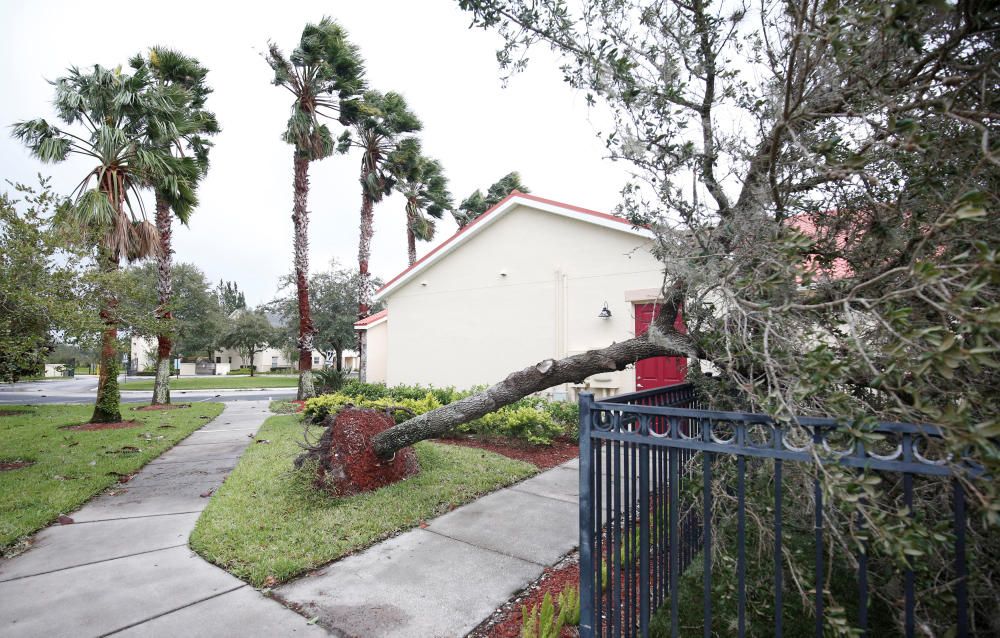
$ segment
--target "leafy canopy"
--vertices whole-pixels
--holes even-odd
[[[349,41],[346,31],[335,20],[325,17],[317,24],[307,24],[302,33],[299,44],[287,57],[275,43],[270,43],[265,58],[274,73],[273,84],[289,91],[294,99],[290,116],[282,139],[295,147],[297,155],[311,161],[322,159],[331,155],[335,149],[334,139],[327,125],[319,117],[333,118],[335,114],[342,124],[348,124],[357,109],[358,95],[365,89],[364,66],[358,48]]]
[[[445,212],[453,209],[452,196],[448,189],[448,182],[441,163],[424,155],[418,138],[412,137],[401,141],[394,151],[390,153],[387,163],[397,191],[406,199],[406,210],[412,231],[418,240],[428,241],[433,238],[435,227],[433,219],[441,219]]]
[[[93,165],[71,194],[72,203],[61,210],[58,222],[72,229],[80,241],[98,247],[116,262],[122,258],[133,260],[155,253],[160,246],[155,227],[146,220],[139,191],[150,184],[160,184],[168,203],[185,208],[190,178],[198,171],[193,159],[173,156],[161,146],[162,136],[176,130],[182,121],[184,105],[190,100],[182,87],[156,84],[148,68],[139,68],[132,74],[95,65],[89,73],[72,67],[65,77],[55,80],[55,106],[60,120],[70,128],[61,128],[42,119],[19,122],[13,126],[13,135],[24,143],[42,162],[62,162],[72,155],[88,159]]]
[[[364,93],[363,100],[353,105],[349,116],[352,124],[352,130],[345,131],[338,141],[338,150],[346,153],[351,147],[362,150],[362,174],[361,183],[364,195],[374,202],[378,202],[392,191],[395,181],[388,165],[389,155],[411,134],[421,130],[422,124],[415,114],[411,112],[403,96],[394,92],[382,93],[373,89]]]
[[[490,209],[516,190],[523,193],[530,193],[530,189],[522,183],[520,175],[516,170],[502,177],[488,188],[485,197],[479,188],[461,202],[457,210],[451,211],[459,227],[463,227]]]
[[[219,133],[221,129],[213,112],[206,110],[206,101],[212,90],[206,82],[208,71],[197,59],[165,47],[152,47],[146,56],[136,55],[129,62],[133,69],[147,73],[158,87],[182,89],[183,103],[179,105],[178,116],[170,120],[167,128],[154,128],[149,131],[151,139],[165,152],[171,152],[184,161],[181,165],[186,170],[184,175],[165,174],[160,176],[161,181],[151,184],[160,196],[169,199],[173,212],[183,224],[187,224],[190,214],[197,204],[195,185],[206,175],[209,165],[209,152],[212,146],[209,136]]]

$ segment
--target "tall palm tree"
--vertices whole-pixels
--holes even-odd
[[[155,195],[155,218],[160,240],[160,249],[157,254],[157,280],[159,329],[156,368],[152,404],[169,404],[170,359],[173,348],[172,317],[172,221],[174,216],[186,226],[197,202],[194,187],[207,173],[210,141],[206,138],[219,132],[219,126],[214,114],[204,109],[207,98],[212,91],[206,83],[207,70],[196,59],[163,47],[152,47],[147,57],[137,55],[129,62],[134,69],[145,68],[158,85],[182,87],[187,98],[175,127],[164,131],[150,131],[164,152],[171,152],[181,158],[191,157],[195,164],[187,163],[190,173],[178,184],[180,197],[175,199],[172,207],[169,192],[175,186],[171,183],[153,184]]]
[[[154,83],[147,70],[141,69],[130,75],[122,72],[120,68],[108,69],[95,64],[91,72],[84,73],[75,68],[54,83],[56,91],[55,105],[59,118],[73,130],[62,129],[42,119],[19,122],[13,126],[13,135],[24,142],[35,156],[45,162],[60,162],[75,154],[95,163],[71,194],[70,203],[57,215],[56,223],[72,230],[75,237],[95,250],[98,268],[105,274],[115,273],[123,259],[131,261],[157,254],[160,244],[157,229],[144,217],[139,190],[153,183],[174,184],[164,192],[172,206],[184,199],[184,177],[190,174],[191,160],[174,157],[149,137],[152,130],[167,130],[176,125],[185,98],[183,92]],[[118,383],[117,300],[114,291],[107,287],[103,294],[100,316],[103,324],[100,377],[92,422],[115,422],[121,420]]]
[[[294,263],[299,321],[299,382],[297,396],[299,400],[316,396],[311,373],[314,329],[309,303],[308,220],[307,201],[309,184],[308,177],[309,162],[329,157],[337,147],[328,126],[320,121],[320,117],[333,118],[335,113],[343,124],[355,109],[356,96],[365,88],[363,63],[357,47],[350,43],[345,30],[333,20],[324,17],[318,24],[307,24],[302,33],[299,44],[288,57],[272,42],[265,57],[274,72],[273,83],[289,91],[293,97],[292,112],[282,139],[294,147],[293,160],[294,172],[293,189]]]
[[[358,320],[369,315],[372,293],[371,276],[368,270],[373,232],[373,216],[374,204],[379,202],[393,190],[394,180],[388,168],[388,157],[403,139],[422,128],[421,121],[409,110],[404,98],[399,93],[369,90],[364,93],[363,100],[352,108],[349,117],[353,134],[346,132],[340,137],[338,149],[344,152],[353,147],[362,150],[360,180],[362,197],[358,261],[359,267]],[[358,348],[360,364],[359,377],[364,382],[366,375],[365,331],[358,331]]]
[[[413,265],[416,260],[416,240],[430,241],[435,233],[434,219],[441,219],[445,212],[452,209],[452,201],[441,163],[422,154],[420,141],[416,138],[409,138],[401,141],[389,159],[389,166],[395,182],[395,189],[405,198],[406,226],[409,265]]]

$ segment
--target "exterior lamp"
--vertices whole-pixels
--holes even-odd
[[[612,314],[610,310],[606,301],[605,300],[603,307],[598,316],[599,318],[606,319],[611,318]]]

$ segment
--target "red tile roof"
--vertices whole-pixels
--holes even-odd
[[[358,321],[353,324],[356,328],[364,327],[368,326],[382,319],[387,317],[389,311],[386,309]]]

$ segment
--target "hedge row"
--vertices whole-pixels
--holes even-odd
[[[403,385],[388,387],[383,384],[370,384],[349,379],[337,392],[306,400],[304,414],[317,423],[349,404],[357,407],[383,410],[402,408],[393,414],[398,424],[414,414],[422,414],[470,395],[482,388],[460,391],[452,387],[438,388],[415,385]],[[579,410],[575,403],[553,401],[531,396],[456,428],[457,432],[474,434],[486,437],[508,437],[521,439],[533,444],[547,445],[559,437],[576,438],[578,433]]]

